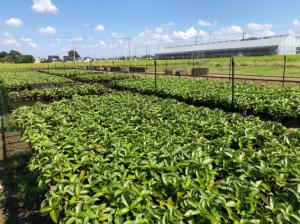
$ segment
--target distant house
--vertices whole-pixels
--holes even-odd
[[[48,61],[51,62],[60,60],[60,57],[56,55],[51,55],[49,56],[48,57]]]
[[[63,56],[63,61],[69,61],[69,56]]]
[[[49,61],[45,58],[38,57],[36,58],[35,59],[35,63],[44,63]]]
[[[93,61],[93,58],[89,57],[85,57],[85,59],[84,57],[82,61],[86,62],[90,62]]]
[[[43,58],[38,57],[36,58],[35,59],[35,63],[41,63],[42,59]]]

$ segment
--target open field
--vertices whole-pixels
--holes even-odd
[[[154,60],[149,60],[133,59],[129,61],[114,61],[110,60],[89,62],[68,62],[66,63],[60,62],[37,64],[0,64],[0,71],[22,70],[41,69],[47,69],[60,68],[64,69],[71,68],[76,68],[86,66],[137,66],[148,67],[150,71],[154,71]],[[276,76],[282,76],[283,72],[283,56],[263,56],[259,57],[235,57],[236,67],[236,73],[242,75]],[[158,69],[159,72],[164,72],[166,69],[171,70],[183,70],[190,71],[194,67],[205,67],[209,68],[211,73],[224,74],[224,75],[228,74],[229,58],[208,58],[204,59],[199,59],[191,60],[193,59],[175,60],[161,60],[157,61]],[[287,60],[286,77],[300,77],[300,55],[288,56]]]
[[[5,187],[2,202],[3,215],[12,223],[126,223],[251,223],[300,223],[300,129],[284,127],[285,123],[300,120],[300,89],[264,86],[251,83],[240,83],[236,84],[235,107],[231,105],[231,82],[117,73],[102,73],[85,70],[49,70],[43,72],[12,72],[0,73],[2,112],[9,111],[2,123],[4,175],[2,182]],[[18,98],[27,106],[11,111]],[[16,160],[4,160],[8,156],[16,156]],[[50,83],[40,83],[42,77]],[[22,135],[27,144],[19,139]],[[16,214],[12,216],[13,209]]]

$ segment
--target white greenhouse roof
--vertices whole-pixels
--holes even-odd
[[[218,42],[205,44],[195,45],[190,45],[173,47],[169,47],[161,49],[158,54],[184,53],[185,52],[206,51],[218,50],[239,49],[251,48],[268,47],[277,46],[287,38],[289,36],[275,36],[273,37],[269,37],[253,39],[252,39],[229,41]]]

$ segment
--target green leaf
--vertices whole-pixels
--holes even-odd
[[[117,213],[120,217],[121,216],[129,212],[129,208],[122,208],[118,210]]]
[[[74,221],[75,223],[76,217],[72,217],[70,218],[66,221],[66,224],[72,224]]]
[[[58,223],[59,213],[58,215],[58,210],[53,210],[50,212],[50,216],[52,220],[54,223]]]
[[[236,202],[234,201],[229,201],[227,202],[226,203],[226,207],[235,207],[236,206]]]

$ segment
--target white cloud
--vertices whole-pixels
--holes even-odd
[[[295,35],[295,31],[293,30],[288,30],[288,35]]]
[[[245,28],[245,33],[246,33],[245,37],[247,38],[254,37],[271,36],[274,36],[275,34],[272,30],[272,24],[261,24],[253,22],[252,22],[248,24],[247,24]]]
[[[99,46],[103,46],[102,47],[106,46],[106,43],[104,41],[100,41],[98,42]]]
[[[214,23],[204,20],[200,19],[198,22],[198,23],[200,26],[209,27],[214,25]]]
[[[223,32],[225,34],[239,34],[243,33],[243,29],[239,26],[234,26],[233,24],[233,26],[222,28],[221,32]]]
[[[53,4],[51,0],[33,0],[33,4],[31,8],[34,11],[40,13],[48,13],[57,14],[59,11],[57,7]]]
[[[17,43],[17,42],[14,38],[8,37],[6,37],[3,42],[4,45],[12,45]]]
[[[298,19],[294,19],[293,24],[294,28],[296,29],[300,29],[300,20]]]
[[[188,28],[186,31],[173,31],[173,36],[178,39],[186,40],[196,37],[198,33],[196,29],[193,27]]]
[[[164,31],[163,32],[171,31],[170,30],[174,25],[175,27],[175,23],[173,22],[169,22],[167,23],[161,24],[159,28],[158,26],[156,29],[158,28],[158,32],[160,28]]]
[[[22,25],[23,24],[21,19],[17,18],[11,18],[5,21],[5,25],[13,27],[21,27]]]
[[[5,32],[3,36],[5,37],[3,38],[1,38],[0,41],[1,41],[0,44],[3,45],[16,45],[14,46],[18,47],[22,45],[18,42],[17,41],[15,37],[9,33],[7,32]]]
[[[163,33],[163,28],[161,27],[157,27],[155,30],[156,33]]]
[[[69,42],[75,41],[73,42],[79,42],[83,41],[83,38],[81,37],[75,37],[71,39],[69,39]]]
[[[247,23],[246,29],[249,31],[261,31],[268,30],[272,29],[272,25],[270,24],[261,24],[252,22],[248,24]]]
[[[37,44],[33,42],[29,42],[28,45],[33,48],[36,49],[38,48],[38,45]]]
[[[101,47],[107,47],[107,43],[105,41],[101,40],[96,43],[94,44],[81,45],[80,47],[87,49],[95,49]]]
[[[106,47],[107,46],[106,42],[105,42],[101,40],[102,41],[98,41],[96,44],[92,45],[89,45],[86,47],[94,49],[97,48],[102,47]]]
[[[161,36],[162,41],[168,43],[174,42],[173,41],[168,34],[165,34]]]
[[[113,32],[112,35],[113,38],[123,38],[124,36],[124,35],[118,32]]]
[[[134,41],[136,41],[143,44],[148,43],[156,43],[161,41],[167,43],[169,43],[174,42],[171,39],[169,34],[165,34],[163,33],[163,29],[160,27],[158,27],[154,30],[148,30],[148,29],[138,35],[138,37],[134,38]]]
[[[238,39],[242,39],[243,29],[239,26],[231,25],[233,26],[225,27],[221,28],[221,29],[216,31],[212,33],[214,39],[218,41],[223,40]]]
[[[94,31],[99,32],[101,32],[105,30],[104,26],[100,24],[98,25],[94,28]]]
[[[54,30],[56,29],[50,26],[46,26],[48,27],[43,27],[39,29],[40,34],[45,35],[53,35],[57,34],[56,30]]]
[[[29,38],[25,37],[27,38],[21,38],[21,41],[26,42],[31,42],[32,41],[31,38]]]

